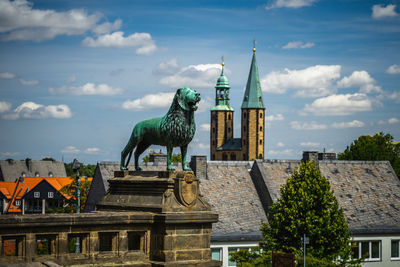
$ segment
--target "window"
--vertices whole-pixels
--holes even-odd
[[[99,251],[113,251],[113,247],[115,250],[117,247],[117,233],[107,232],[105,233],[99,233]]]
[[[35,177],[39,177],[40,176],[39,172],[36,172],[35,175]]]
[[[215,133],[215,127],[213,127],[212,130],[213,133]]]
[[[262,112],[261,114],[260,112],[260,118],[264,117],[263,116]]]
[[[228,120],[231,120],[231,114],[228,114]]]
[[[38,235],[36,238],[36,253],[39,255],[49,255],[54,253],[55,251],[55,244],[56,236],[54,235]]]
[[[54,196],[54,192],[48,192],[48,198],[53,198]]]
[[[222,249],[220,248],[211,248],[211,252],[212,260],[222,261]]]
[[[144,240],[145,232],[128,232],[128,250],[139,251],[139,250],[144,251],[144,245],[142,240]]]
[[[261,125],[260,127],[260,132],[262,132],[262,128],[263,129]]]
[[[243,113],[243,118],[246,119],[246,113]]]
[[[229,134],[231,132],[231,128],[229,126],[228,131]]]
[[[51,172],[49,172],[48,175],[49,177],[53,177],[53,173]]]
[[[22,177],[26,177],[26,173],[24,172],[22,172],[21,175]]]
[[[25,237],[23,236],[3,236],[2,239],[2,248],[1,255],[4,256],[22,256],[24,252]]]
[[[367,255],[367,256],[364,261],[377,261],[381,260],[381,241],[377,240],[375,241],[357,241],[352,243],[353,257],[356,258],[360,258],[363,256]]]
[[[262,145],[262,141],[261,138],[259,143],[261,144],[259,145]]]
[[[34,192],[34,198],[40,198],[40,192]]]
[[[15,206],[21,206],[21,200],[15,200]]]
[[[246,126],[243,126],[243,131],[246,132]]]
[[[392,240],[391,243],[391,259],[396,259],[400,260],[400,240]]]

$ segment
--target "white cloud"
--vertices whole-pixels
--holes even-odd
[[[349,128],[357,128],[364,127],[365,125],[365,123],[361,121],[355,120],[354,120],[350,122],[336,122],[332,123],[331,127],[334,128],[340,129]]]
[[[397,103],[400,103],[400,93],[398,90],[397,92],[387,93],[382,96],[385,97],[394,101]]]
[[[292,129],[299,130],[322,130],[327,129],[327,126],[324,124],[319,124],[316,122],[315,121],[307,122],[292,121],[290,124],[292,128]]]
[[[61,149],[61,153],[66,154],[77,154],[81,151],[80,150],[73,146],[69,146],[65,147],[62,151]]]
[[[107,22],[98,24],[103,17],[101,13],[89,14],[83,9],[73,9],[63,12],[58,12],[54,10],[46,9],[34,9],[32,3],[25,0],[12,1],[4,0],[0,2],[0,16],[2,19],[0,27],[0,31],[3,35],[1,37],[3,41],[24,40],[42,41],[52,39],[59,35],[80,35],[85,33],[90,30],[96,33],[102,33],[108,30],[117,29],[121,24],[120,19],[111,24]]]
[[[368,111],[372,110],[372,101],[364,94],[358,93],[353,94],[338,94],[332,95],[314,100],[312,104],[306,104],[303,110],[304,113],[311,113],[318,116],[333,115],[347,115],[363,111]]]
[[[394,118],[390,118],[388,121],[389,124],[394,124],[399,122],[399,119],[392,117]]]
[[[320,143],[314,142],[302,142],[301,141],[300,146],[305,147],[319,147],[320,145]]]
[[[0,101],[0,113],[3,113],[9,111],[11,108],[11,103],[6,102],[4,101]]]
[[[296,42],[290,42],[281,48],[284,49],[301,49],[310,48],[314,46],[315,44],[311,42],[305,43],[298,41],[294,41]]]
[[[175,94],[174,92],[172,93],[165,93],[149,94],[144,96],[144,97],[133,100],[129,100],[125,101],[122,105],[122,108],[128,110],[143,110],[155,108],[160,108],[169,107],[171,104]]]
[[[120,94],[122,93],[122,89],[118,88],[114,88],[106,84],[99,84],[97,85],[93,83],[87,83],[83,85],[76,87],[71,87],[63,86],[59,88],[49,88],[49,92],[53,94],[61,94],[82,95],[113,95]]]
[[[388,68],[386,71],[386,73],[391,74],[400,74],[400,65],[399,65],[393,64],[395,65],[392,65],[389,67]]]
[[[92,37],[86,37],[82,42],[82,46],[95,47],[109,47],[118,48],[133,47],[137,47],[136,53],[142,55],[149,55],[153,53],[157,48],[149,33],[135,33],[128,36],[124,37],[124,32],[120,31],[109,34],[105,34],[97,37],[97,39],[93,39]]]
[[[83,151],[85,154],[98,154],[100,153],[100,149],[95,147],[91,148],[88,148]]]
[[[341,65],[316,65],[300,70],[294,70],[286,69],[283,71],[272,71],[261,79],[261,86],[264,92],[271,93],[283,94],[289,89],[294,89],[296,97],[318,97],[327,95],[333,93],[334,91],[333,81],[340,78]]]
[[[282,114],[278,114],[276,115],[270,115],[265,117],[265,120],[268,121],[279,121],[284,120],[284,116]]]
[[[377,4],[372,7],[372,18],[376,19],[380,19],[390,17],[394,17],[398,15],[395,10],[396,6],[397,5],[389,4],[385,7],[384,5]]]
[[[269,150],[268,153],[270,155],[292,155],[294,154],[294,150],[292,149],[286,149],[281,151],[277,150]]]
[[[280,142],[278,142],[277,145],[279,147],[283,147],[286,145],[284,143]]]
[[[98,25],[92,30],[95,34],[99,35],[106,34],[119,29],[120,28],[122,24],[122,20],[120,19],[118,19],[114,21],[114,23],[107,22],[101,23],[103,24]]]
[[[46,106],[32,102],[24,102],[14,110],[3,114],[2,118],[11,120],[22,119],[44,119],[48,118],[63,119],[69,118],[73,115],[67,105],[50,105]]]
[[[0,74],[0,78],[3,79],[12,79],[16,77],[16,75],[12,73],[6,72],[1,72]]]
[[[298,8],[306,6],[310,6],[315,2],[319,0],[272,0],[270,4],[268,5],[267,5],[266,9],[279,8],[285,7],[288,8]]]
[[[210,124],[206,123],[205,124],[201,124],[200,126],[200,130],[203,131],[210,131]]]
[[[198,65],[190,65],[182,68],[174,74],[165,77],[160,80],[160,83],[174,88],[178,88],[184,86],[188,86],[192,88],[210,88],[214,87],[219,76],[222,68],[220,64],[200,64]],[[225,67],[225,73],[229,74],[229,72]]]
[[[169,61],[165,62],[162,62],[158,64],[154,71],[155,74],[166,75],[172,75],[178,71],[179,67],[178,63],[176,58],[174,58]]]
[[[37,85],[39,84],[39,80],[29,80],[19,79],[19,82],[23,85],[29,85],[27,86],[33,85]]]
[[[376,81],[371,77],[367,71],[361,70],[363,71],[355,71],[349,76],[344,78],[337,82],[338,87],[344,88],[359,87],[360,87],[360,92],[363,93],[380,92],[382,91],[380,86],[375,85]]]

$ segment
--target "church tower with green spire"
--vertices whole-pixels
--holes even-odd
[[[234,109],[230,105],[229,91],[230,89],[229,82],[227,78],[224,74],[224,66],[226,64],[222,61],[222,69],[220,77],[219,77],[216,85],[215,106],[211,110],[210,145],[210,154],[211,160],[227,160],[226,155],[221,152],[221,147],[231,139],[233,138],[233,117]]]
[[[242,154],[243,160],[247,160],[264,159],[264,151],[265,137],[264,133],[265,129],[265,107],[263,101],[262,92],[260,84],[258,69],[256,61],[256,49],[254,46],[253,51],[253,55],[245,92],[241,108],[242,112],[241,121],[242,133],[241,131],[242,141]]]

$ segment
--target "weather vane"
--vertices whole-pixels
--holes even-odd
[[[256,47],[257,41],[255,40],[253,40],[253,52],[257,51],[256,50]]]
[[[223,56],[221,57],[222,61],[221,65],[224,66],[225,65],[224,61],[227,59]]]

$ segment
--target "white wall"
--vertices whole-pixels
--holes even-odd
[[[221,248],[222,267],[228,267],[229,255],[229,251],[228,253],[229,248],[254,248],[258,246],[258,241],[243,241],[235,242],[231,241],[233,242],[212,242],[210,247],[213,248]]]
[[[399,267],[400,265],[400,259],[391,259],[391,241],[394,240],[400,240],[400,234],[396,235],[375,236],[360,236],[354,235],[353,238],[354,241],[380,241],[381,247],[380,245],[381,254],[380,252],[381,259],[378,261],[367,261],[363,262],[362,266],[367,267],[373,267],[377,266],[382,267]]]

